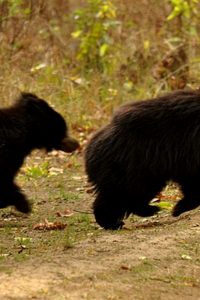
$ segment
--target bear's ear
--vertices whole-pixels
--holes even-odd
[[[21,101],[25,101],[23,102],[30,101],[39,101],[40,99],[34,94],[30,93],[22,92],[20,98],[17,100]]]
[[[22,97],[27,97],[34,98],[38,98],[35,94],[26,92],[21,92]]]
[[[21,97],[20,97],[17,102],[19,104],[17,105],[24,106],[29,112],[30,108],[33,112],[35,110],[39,111],[38,110],[42,112],[44,109],[46,112],[47,108],[49,111],[50,107],[46,101],[42,99],[37,97],[36,95],[31,93],[27,93],[23,92],[22,94],[21,92]]]

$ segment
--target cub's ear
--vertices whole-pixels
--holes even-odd
[[[34,94],[30,93],[22,92],[20,97],[18,99],[16,104],[21,107],[24,107],[27,111],[28,112],[33,112],[31,113],[38,112],[43,113],[43,112],[51,109],[48,103],[44,100],[38,97]]]
[[[30,93],[22,92],[20,97],[18,99],[18,103],[25,104],[29,104],[29,103],[33,105],[34,104],[38,105],[37,104],[39,103],[41,105],[49,106],[47,102],[44,100],[40,98],[34,94]]]
[[[38,101],[42,99],[38,98],[35,94],[24,92],[22,92],[20,98],[17,100],[22,101],[26,101],[24,102],[29,101]]]

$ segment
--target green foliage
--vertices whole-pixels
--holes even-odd
[[[170,21],[177,18],[178,23],[176,35],[180,37],[182,42],[187,40],[187,44],[189,45],[189,39],[191,36],[195,36],[196,38],[199,36],[198,32],[199,16],[198,12],[199,6],[199,0],[170,0],[171,3],[173,8],[171,12],[167,18],[168,21]]]
[[[197,13],[197,5],[199,1],[200,0],[170,0],[171,3],[173,7],[173,9],[169,16],[167,18],[168,22],[169,21],[175,18],[175,17],[183,15],[184,17],[189,18],[190,18],[192,13]]]
[[[18,245],[26,247],[30,245],[32,241],[32,238],[28,237],[15,237],[15,240]]]
[[[8,15],[7,17],[20,17],[24,16],[29,15],[31,11],[29,7],[24,7],[24,0],[0,0],[0,5],[5,5],[7,7]],[[1,19],[3,19],[3,16],[1,16]]]
[[[37,178],[44,177],[48,176],[48,169],[49,163],[45,161],[46,162],[44,162],[40,165],[36,165],[31,167],[27,167],[25,171],[26,172],[26,176],[29,178]]]
[[[86,6],[76,11],[74,15],[74,19],[76,24],[76,30],[72,34],[73,37],[79,41],[79,48],[77,58],[79,60],[83,63],[83,67],[87,70],[92,69],[96,69],[101,72],[108,72],[112,66],[113,61],[112,61],[114,50],[114,44],[113,39],[111,34],[113,28],[119,25],[119,23],[116,18],[116,9],[112,1],[106,0],[87,0]]]

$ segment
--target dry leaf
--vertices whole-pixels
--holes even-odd
[[[120,269],[125,270],[130,270],[131,269],[130,266],[125,265],[121,265]]]
[[[63,230],[67,225],[63,223],[59,222],[49,222],[47,221],[49,220],[45,219],[44,223],[39,223],[35,225],[34,225],[33,229],[36,230]]]
[[[49,170],[49,175],[53,176],[54,175],[63,174],[63,168],[61,168],[51,167]]]

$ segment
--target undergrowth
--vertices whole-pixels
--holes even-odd
[[[1,40],[0,59],[1,63],[0,86],[1,105],[9,105],[20,91],[31,91],[46,99],[62,113],[68,120],[74,131],[79,132],[80,127],[89,130],[95,130],[105,123],[115,108],[126,101],[152,97],[169,90],[188,87],[198,87],[200,67],[199,38],[198,32],[199,28],[198,1],[171,1],[165,0],[163,4],[155,0],[147,1],[149,2],[136,0],[133,7],[131,1],[92,0],[71,2],[62,0],[58,3],[54,0],[50,2],[19,1],[15,0],[10,1],[2,0],[0,4],[0,22]]]

